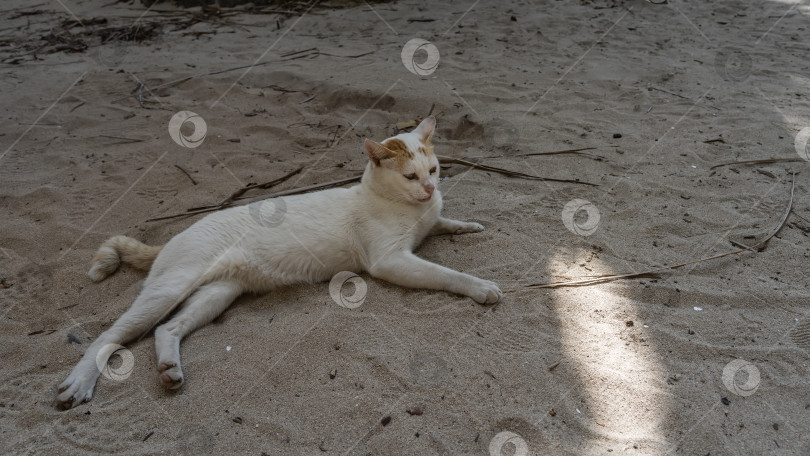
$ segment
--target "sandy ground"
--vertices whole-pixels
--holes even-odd
[[[32,5],[18,0],[4,2],[0,26],[0,110],[0,248],[0,452],[7,454],[559,454],[810,455],[810,317],[808,165],[794,142],[810,124],[810,1],[671,1],[667,4],[615,0],[536,2],[453,1],[429,6],[410,1],[336,8],[317,6],[304,15],[256,14],[199,17],[162,2],[147,14],[140,4],[69,0]],[[485,233],[428,239],[417,253],[428,259],[498,282],[504,290],[607,273],[634,273],[734,250],[733,241],[753,244],[777,226],[790,198],[791,169],[796,171],[793,211],[765,250],[682,268],[668,274],[585,287],[511,291],[497,306],[487,307],[448,293],[402,289],[364,275],[368,294],[355,310],[336,305],[326,284],[304,285],[238,301],[213,324],[195,332],[181,346],[187,383],[178,393],[164,392],[157,379],[152,335],[130,345],[134,368],[124,380],[100,379],[94,400],[66,412],[54,408],[55,390],[90,343],[133,302],[144,274],[128,267],[98,285],[85,276],[95,248],[110,235],[127,234],[150,244],[163,244],[197,218],[145,221],[219,201],[245,184],[272,180],[303,165],[304,171],[275,189],[281,190],[353,176],[366,164],[361,139],[388,137],[396,123],[426,115],[433,103],[440,115],[436,152],[537,175],[593,183],[599,186],[523,180],[455,165],[443,171],[446,215],[485,224]],[[85,52],[58,51],[48,34],[88,33],[106,26],[129,26],[143,14],[139,24],[159,24],[154,34],[139,42],[91,42]],[[207,136],[195,149],[175,144],[166,128],[174,113],[185,110],[196,112],[206,122]],[[438,68],[408,71],[401,50],[414,37],[431,42],[439,54]],[[171,80],[256,63],[270,64],[196,78],[160,88]],[[779,157],[800,161],[711,167],[719,163]],[[108,17],[108,24],[63,28],[73,18]],[[519,155],[581,148],[585,154]],[[432,48],[428,45],[414,57],[419,65]]]

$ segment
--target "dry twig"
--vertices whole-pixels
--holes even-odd
[[[185,174],[191,181],[193,185],[197,185],[197,183],[193,177],[184,169],[178,165],[175,164],[174,166]]]
[[[713,170],[720,167],[735,165],[758,164],[764,164],[786,162],[799,162],[804,161],[803,159],[796,157],[798,158],[776,158],[766,159],[750,160],[720,163],[709,168]]]
[[[271,198],[304,193],[320,190],[359,181],[363,175],[358,175],[353,177],[328,182],[323,184],[319,184],[281,191],[257,196],[249,198],[230,197],[223,201],[224,204],[192,208],[183,213],[146,220],[146,222],[158,221],[212,212],[232,207],[237,205],[237,200],[240,200],[239,205],[249,204],[258,201]],[[234,193],[241,194],[245,192],[240,190]],[[280,179],[286,179],[287,176]]]
[[[653,269],[639,273],[621,274],[616,275],[608,274],[591,277],[592,278],[563,282],[557,282],[542,284],[535,284],[515,289],[507,290],[504,292],[512,292],[529,289],[550,288],[554,288],[576,286],[586,286],[626,279],[645,278],[657,278],[659,273],[670,271],[681,268],[685,266],[706,262],[741,253],[748,251],[756,251],[757,249],[764,248],[768,241],[780,231],[784,225],[791,211],[794,197],[795,183],[795,173],[793,171],[790,195],[786,210],[778,223],[768,236],[751,246],[713,256],[687,262],[672,266],[662,267]]]
[[[501,174],[511,177],[533,180],[547,181],[569,183],[586,185],[591,186],[599,186],[596,184],[574,180],[549,178],[531,175],[515,171],[508,170],[501,168],[478,164],[467,160],[444,156],[438,155],[439,161],[442,164],[458,164],[472,167],[474,168]]]

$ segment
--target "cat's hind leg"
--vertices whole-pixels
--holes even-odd
[[[480,223],[459,221],[441,217],[439,217],[438,221],[432,228],[429,234],[432,235],[453,234],[474,233],[484,231],[485,228]]]
[[[195,286],[197,275],[187,271],[159,277],[147,284],[128,310],[109,328],[100,335],[96,339],[87,349],[66,380],[59,385],[56,406],[62,409],[68,409],[91,399],[97,381],[103,367],[107,365],[110,355],[116,350],[110,350],[108,346],[122,345],[135,339],[148,331],[162,320],[172,309],[177,304],[187,296],[190,289]]]
[[[199,288],[194,294],[189,297],[183,307],[171,320],[157,328],[155,332],[155,340],[158,363],[159,378],[166,389],[176,389],[181,387],[184,381],[180,360],[179,346],[182,339],[196,329],[210,322],[218,316],[243,292],[243,288],[237,283],[228,281],[221,281],[211,283]]]

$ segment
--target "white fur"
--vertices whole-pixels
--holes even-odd
[[[245,292],[263,293],[278,287],[295,283],[327,281],[339,271],[368,272],[373,276],[405,287],[438,289],[469,296],[481,304],[500,301],[501,293],[496,284],[422,260],[411,253],[428,234],[478,232],[484,229],[478,224],[441,218],[442,199],[438,189],[438,162],[432,153],[419,153],[417,148],[429,144],[436,120],[430,117],[412,132],[395,136],[413,152],[413,159],[402,161],[380,144],[369,141],[365,144],[371,158],[360,185],[283,198],[283,202],[271,200],[217,212],[207,216],[170,240],[163,249],[151,248],[156,256],[141,293],[128,311],[94,341],[66,380],[59,386],[58,405],[67,409],[90,399],[99,373],[97,364],[105,365],[107,360],[96,360],[105,345],[127,343],[157,325],[181,302],[183,307],[169,321],[156,329],[155,336],[160,378],[166,388],[179,388],[184,380],[180,364],[179,343],[185,335],[216,318],[236,297]],[[110,250],[109,242],[104,244],[97,258],[105,264],[105,274],[116,268],[116,254],[126,260],[127,248],[145,250],[133,242],[119,242],[121,248]],[[91,274],[98,278],[99,265],[94,265]],[[417,174],[411,181],[403,175]],[[140,262],[149,261],[141,255]]]

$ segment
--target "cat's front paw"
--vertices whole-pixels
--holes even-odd
[[[473,286],[468,295],[479,304],[493,304],[499,302],[502,297],[502,292],[496,283],[486,280],[479,279]]]
[[[485,230],[484,226],[478,223],[474,222],[466,222],[454,230],[454,234],[474,233],[481,232]]]
[[[58,386],[58,394],[56,400],[56,407],[62,410],[66,410],[77,406],[91,399],[96,381],[97,376],[92,374],[84,374],[80,371],[78,372],[72,372],[68,378]]]

